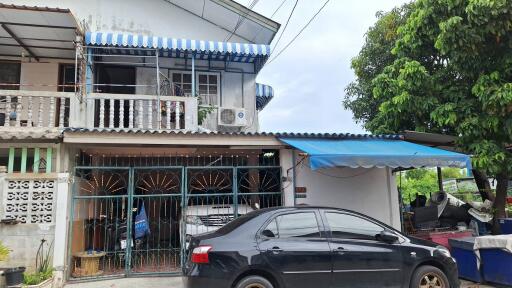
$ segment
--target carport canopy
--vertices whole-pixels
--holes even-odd
[[[281,141],[295,148],[308,154],[310,165],[313,170],[324,168],[341,167],[349,167],[356,168],[360,167],[367,168],[377,167],[406,168],[439,167],[471,168],[470,157],[467,155],[412,143],[401,140],[377,139],[373,138],[359,139],[322,139],[300,138],[280,138]]]
[[[68,9],[29,6],[9,5],[0,3],[0,57],[13,57],[17,58],[30,57],[38,61],[42,58],[75,60],[75,49],[74,42],[81,33],[77,21]]]

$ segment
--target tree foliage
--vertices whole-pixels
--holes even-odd
[[[497,179],[495,206],[498,218],[504,216],[507,184],[512,167],[512,154],[507,149],[512,139],[512,1],[506,0],[417,0],[405,8],[404,19],[396,30],[396,40],[388,52],[395,59],[379,73],[367,73],[361,78],[357,71],[366,71],[353,64],[357,77],[356,85],[365,83],[367,89],[372,88],[371,93],[365,89],[366,107],[379,107],[367,118],[356,109],[352,109],[362,97],[352,97],[345,105],[354,111],[354,115],[366,128],[375,133],[399,132],[407,129],[421,131],[448,133],[460,136],[457,143],[462,150],[473,155],[473,165]],[[368,57],[383,59],[384,55],[367,55],[366,47],[382,42],[381,36],[371,36],[356,59]],[[381,17],[370,31],[383,24]],[[348,86],[348,95],[355,95]],[[366,61],[370,66],[373,61]]]

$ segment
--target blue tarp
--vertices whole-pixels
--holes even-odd
[[[294,147],[308,154],[311,168],[315,169],[335,167],[350,167],[354,168],[361,167],[367,168],[376,167],[406,168],[435,167],[450,167],[467,168],[471,167],[470,157],[467,155],[421,145],[399,140],[371,139],[322,139],[300,138],[280,138],[281,141]]]

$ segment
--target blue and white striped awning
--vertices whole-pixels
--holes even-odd
[[[256,107],[258,111],[260,111],[271,101],[274,96],[274,92],[272,87],[271,86],[258,83],[256,83]]]
[[[160,50],[160,55],[167,57],[172,57],[181,58],[186,56],[190,57],[190,52],[196,52],[192,54],[198,59],[207,59],[223,61],[225,60],[237,62],[253,62],[257,59],[261,59],[266,60],[270,54],[270,46],[261,44],[223,42],[170,38],[124,33],[96,32],[85,32],[85,45],[96,46],[142,48]],[[146,54],[149,52],[139,52],[138,53]],[[120,49],[117,53],[123,53]],[[133,53],[126,51],[124,53]]]

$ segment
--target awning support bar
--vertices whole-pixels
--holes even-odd
[[[6,24],[2,23],[1,26],[20,46],[28,52],[30,56],[34,58],[35,60],[39,62],[39,57],[32,52],[17,36]]]

